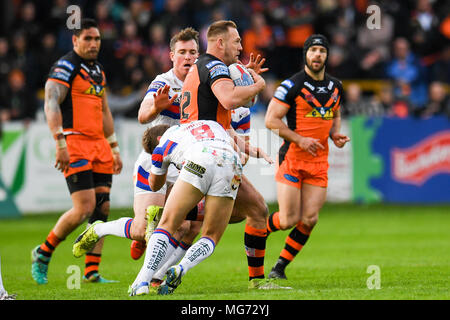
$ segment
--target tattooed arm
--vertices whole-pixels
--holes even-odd
[[[55,167],[62,172],[66,172],[69,168],[69,161],[70,159],[62,129],[62,115],[60,105],[67,95],[69,88],[57,82],[48,80],[45,85],[45,100],[44,109],[48,125],[53,136],[56,142],[56,158]]]

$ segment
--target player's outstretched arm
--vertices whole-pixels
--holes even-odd
[[[174,102],[178,95],[176,93],[171,99],[169,96],[170,85],[166,85],[163,87],[158,89],[156,93],[153,95],[153,99],[144,99],[141,104],[138,113],[138,121],[142,124],[148,123],[155,119],[159,114],[162,111],[170,107]]]
[[[233,147],[234,147],[236,151],[241,152],[244,156],[240,157],[243,164],[247,161],[246,157],[263,158],[270,164],[275,163],[261,148],[250,145],[249,140],[245,140],[239,136],[233,128],[227,129],[227,131],[231,138],[233,143]]]
[[[62,115],[60,105],[67,95],[69,88],[55,81],[48,80],[45,85],[45,97],[44,110],[49,128],[56,142],[56,148],[55,167],[62,172],[66,172],[69,168],[69,163],[70,159],[62,127]]]

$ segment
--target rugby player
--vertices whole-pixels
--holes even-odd
[[[304,43],[303,54],[305,63],[304,70],[298,72],[281,83],[269,104],[265,119],[266,127],[283,138],[284,142],[280,148],[278,158],[278,166],[275,178],[277,185],[277,198],[280,210],[270,215],[267,224],[268,233],[293,228],[286,239],[285,244],[277,262],[269,274],[269,278],[286,279],[285,269],[306,243],[312,231],[318,220],[319,212],[326,199],[328,162],[328,137],[337,147],[342,148],[351,139],[340,132],[341,123],[340,106],[343,89],[340,81],[326,73],[325,69],[329,51],[328,41],[323,35],[313,34]],[[284,116],[287,120],[287,124],[282,121]]]
[[[113,119],[109,108],[105,91],[106,81],[104,70],[97,60],[101,42],[100,32],[94,19],[82,19],[80,29],[75,29],[72,38],[73,50],[58,60],[51,68],[45,87],[45,113],[49,128],[56,142],[56,158],[55,167],[64,174],[71,197],[73,206],[61,216],[43,243],[32,250],[32,277],[39,284],[46,284],[48,267],[53,252],[62,241],[88,217],[90,222],[98,220],[106,221],[109,213],[109,196],[112,183],[112,175],[121,173],[122,166],[119,147],[114,130]],[[92,250],[86,254],[84,280],[92,282],[109,282],[98,273],[103,242],[99,242]]]

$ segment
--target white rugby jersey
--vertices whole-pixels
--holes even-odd
[[[248,136],[250,133],[250,109],[245,107],[240,107],[235,109],[231,110],[231,125],[234,129],[239,135]]]
[[[163,124],[166,124],[172,126],[180,123],[180,97],[183,85],[183,81],[179,80],[174,73],[172,68],[167,72],[156,76],[149,86],[146,94],[143,100],[150,99],[154,99],[153,95],[157,92],[158,89],[163,87],[166,85],[170,86],[169,94],[169,98],[172,98],[176,93],[178,96],[173,103],[168,109],[164,110],[153,120],[147,125],[150,127]]]
[[[232,146],[231,138],[221,125],[214,121],[208,120],[200,120],[171,127],[162,136],[158,145],[154,150],[152,156],[152,162],[151,173],[158,175],[162,175],[166,173],[170,163],[174,164],[178,169],[181,169],[184,161],[184,155],[186,151],[190,151],[195,148],[201,152],[206,152],[218,157],[217,161],[234,161],[232,155],[236,154],[235,159],[239,159]],[[223,152],[217,152],[218,149],[225,151]]]

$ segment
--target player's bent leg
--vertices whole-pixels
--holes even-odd
[[[164,295],[173,293],[174,290],[180,285],[182,277],[192,268],[200,263],[210,256],[214,251],[215,247],[220,240],[228,224],[229,219],[231,215],[234,202],[234,198],[211,196],[207,195],[206,198],[205,215],[203,225],[202,237],[187,251],[185,256],[178,265],[170,268],[169,269],[166,274],[166,279],[161,285],[158,290],[158,294]]]
[[[147,283],[147,288],[153,275],[158,269],[160,265],[164,265],[165,261],[172,255],[176,248],[174,244],[176,241],[171,235],[177,230],[184,220],[189,211],[203,198],[204,194],[189,183],[179,179],[174,185],[165,205],[161,219],[158,227],[149,239],[143,266],[134,282],[130,288],[130,295],[135,295],[140,291],[136,289],[143,283]]]
[[[152,213],[153,213],[151,206],[163,207],[165,200],[165,194],[161,193],[147,192],[141,192],[139,193],[135,193],[133,206],[135,217],[130,226],[130,235],[133,240],[130,247],[130,254],[133,259],[138,260],[144,253],[147,245],[148,237],[146,240],[146,235],[150,236],[150,229],[148,233],[146,233],[148,226],[150,226],[152,233],[158,222],[157,220],[161,216],[153,216]],[[148,215],[152,215],[152,221],[148,219]],[[154,212],[155,214],[159,215],[159,212]],[[151,212],[148,212],[149,208]]]

